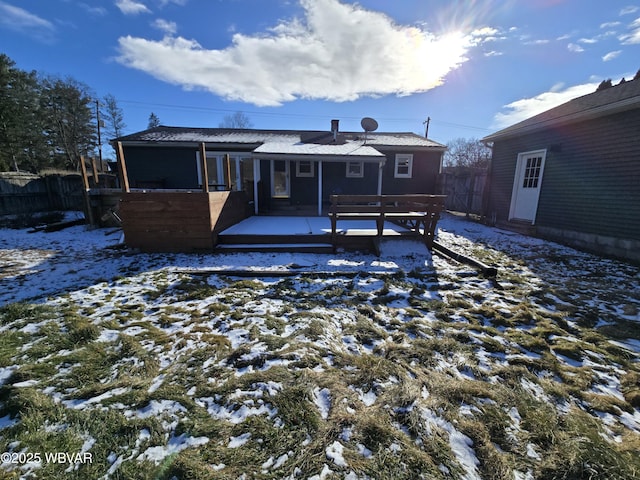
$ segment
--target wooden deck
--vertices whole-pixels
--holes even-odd
[[[242,192],[210,192],[154,191],[123,193],[120,203],[120,212],[126,244],[130,247],[139,249],[146,252],[201,252],[212,251],[215,245],[215,237],[217,233],[236,223],[247,216],[246,200]]]
[[[330,253],[334,251],[331,232],[331,223],[329,217],[303,216],[252,216],[219,233],[215,250],[219,252],[273,251]],[[344,221],[338,229],[337,234],[334,238],[336,247],[351,251],[368,251],[379,253],[379,240],[376,222],[372,221]],[[383,237],[409,237],[416,238],[417,234],[408,229],[387,221],[384,226]]]

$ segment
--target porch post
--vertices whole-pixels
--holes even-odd
[[[259,210],[259,192],[258,183],[260,180],[260,159],[255,159],[254,157],[253,162],[253,169],[254,183],[253,187],[254,193],[254,214],[258,216]]]
[[[322,190],[323,178],[322,180],[323,172],[323,164],[322,160],[319,160],[318,163],[318,216],[322,216]]]
[[[202,142],[199,147],[200,157],[200,164],[202,179],[202,188],[204,193],[209,193],[209,184],[208,171],[208,167],[206,159],[206,146],[204,142]]]
[[[383,170],[385,163],[384,159],[379,162],[378,178],[378,182],[377,195],[382,195],[382,188]]]

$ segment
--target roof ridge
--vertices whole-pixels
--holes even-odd
[[[522,130],[535,130],[540,127],[565,121],[578,120],[600,111],[604,114],[614,106],[623,103],[636,104],[640,105],[640,78],[638,78],[576,97],[561,104],[539,113],[495,132],[483,138],[486,142],[499,137],[513,135]]]

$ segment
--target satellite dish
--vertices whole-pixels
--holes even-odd
[[[374,119],[369,117],[366,117],[361,120],[361,125],[365,132],[371,132],[377,130],[378,126],[378,122]]]

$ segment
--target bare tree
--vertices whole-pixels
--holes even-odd
[[[473,138],[469,139],[461,138],[457,138],[448,142],[447,149],[444,155],[444,166],[451,166],[462,167],[483,168],[488,167],[492,152],[490,148],[477,139]]]
[[[252,128],[253,124],[249,118],[244,112],[238,111],[231,115],[226,115],[223,120],[223,121],[219,123],[219,128],[234,128],[245,129]]]

